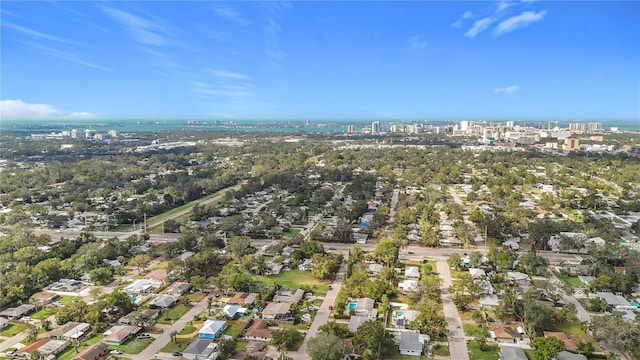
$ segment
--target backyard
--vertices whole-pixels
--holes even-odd
[[[8,327],[1,332],[0,331],[0,336],[9,337],[11,337],[20,333],[26,329],[27,329],[28,325],[27,324],[19,323],[10,323]]]
[[[175,352],[180,352],[187,348],[187,347],[193,340],[193,338],[178,338],[174,340],[176,341],[171,341],[160,350],[162,352],[172,353]]]
[[[167,311],[162,313],[158,318],[157,323],[168,325],[181,318],[191,307],[188,305],[179,304]]]
[[[328,291],[329,283],[328,281],[322,281],[315,278],[309,271],[291,270],[289,271],[285,271],[275,276],[254,276],[254,280],[268,286],[273,286],[275,282],[283,287],[295,289],[300,288],[305,285],[311,287],[316,286],[317,288],[316,294],[324,294]]]
[[[137,338],[128,341],[124,344],[116,346],[110,346],[109,349],[116,349],[124,353],[129,354],[137,354],[144,350],[153,340],[148,338],[146,339],[137,339]]]
[[[474,340],[472,340],[467,342],[468,349],[470,353],[470,360],[498,360],[499,346],[497,345],[486,344],[483,351],[481,348],[480,343]]]

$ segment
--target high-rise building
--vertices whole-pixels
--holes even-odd
[[[593,123],[588,123],[588,131],[602,131],[603,129],[602,123],[600,122],[591,122]]]
[[[552,130],[559,129],[560,125],[560,122],[558,121],[549,121],[548,124],[548,130]]]
[[[374,133],[379,133],[380,131],[380,122],[378,121],[373,121],[371,125],[371,132]]]
[[[355,126],[351,124],[347,125],[347,133],[355,133]]]
[[[507,121],[506,123],[506,127],[509,128],[514,128],[515,123],[513,122],[515,121]]]
[[[77,137],[77,131],[76,129],[72,129],[71,132],[71,138],[76,139]]]
[[[469,128],[469,121],[464,120],[466,121],[461,121],[460,124],[460,130],[465,131],[467,131]]]
[[[570,123],[569,126],[569,130],[574,131],[586,131],[586,124],[584,123]]]

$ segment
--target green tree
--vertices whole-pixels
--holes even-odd
[[[140,254],[135,256],[129,261],[129,265],[137,268],[138,270],[139,275],[146,265],[151,261],[151,257],[147,254]]]
[[[275,333],[273,337],[272,343],[281,354],[281,358],[285,354],[287,350],[292,350],[303,338],[303,334],[294,329],[284,329]]]
[[[342,324],[339,324],[334,321],[329,321],[319,327],[319,331],[327,334],[334,335],[340,338],[344,338],[348,336],[349,333],[347,328]]]
[[[577,345],[579,353],[588,357],[592,355],[595,350],[595,348],[592,342],[588,342],[580,341]]]
[[[553,360],[558,353],[564,349],[564,345],[563,341],[556,337],[552,336],[548,337],[538,337],[533,339],[530,344],[534,348],[533,355],[533,360]]]
[[[462,260],[461,256],[457,253],[454,253],[450,254],[447,260],[448,266],[452,269],[459,269],[461,266]]]
[[[380,322],[373,320],[361,324],[356,331],[353,338],[353,344],[355,348],[359,353],[363,354],[375,355],[377,359],[393,350],[394,344],[392,337],[385,332],[384,325]]]
[[[383,263],[387,266],[391,266],[397,261],[399,253],[399,244],[392,240],[383,240],[377,244],[373,253],[373,257],[378,261]]]
[[[237,340],[235,339],[224,339],[219,341],[218,345],[219,345],[220,356],[218,357],[222,360],[224,360],[229,359],[235,350],[237,342]]]
[[[307,353],[311,358],[313,360],[340,360],[346,351],[346,347],[341,338],[333,334],[321,333],[308,341],[307,348]]]

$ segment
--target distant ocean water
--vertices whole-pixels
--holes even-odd
[[[103,132],[114,129],[119,132],[150,132],[184,130],[189,131],[262,131],[288,133],[303,132],[346,132],[347,125],[354,125],[356,130],[371,126],[371,121],[335,120],[313,120],[308,122],[304,120],[226,120],[132,120],[120,119],[116,120],[98,119],[91,120],[57,120],[53,121],[31,120],[0,120],[0,131],[10,131],[30,133],[45,133],[76,129],[80,132],[86,129]],[[621,131],[640,130],[640,121],[627,120],[625,121],[602,121],[603,127],[608,130],[613,127],[617,127]],[[457,123],[456,121],[380,121],[382,127],[392,124],[420,124],[436,126],[451,125]],[[520,121],[515,124],[531,126],[537,125],[546,128],[548,121]],[[560,127],[568,127],[570,122],[561,122]],[[589,121],[574,121],[587,123]]]

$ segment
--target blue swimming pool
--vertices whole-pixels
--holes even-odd
[[[629,303],[631,304],[631,305],[635,307],[639,307],[639,304],[637,302],[633,301]]]
[[[396,317],[400,317],[403,316],[404,312],[403,314],[403,311],[395,311],[395,315]]]
[[[353,310],[357,307],[357,303],[349,303],[348,306],[348,310]]]

